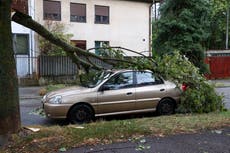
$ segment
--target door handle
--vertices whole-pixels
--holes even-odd
[[[165,91],[165,89],[160,89],[160,91]]]
[[[125,94],[127,95],[132,95],[132,92],[128,92],[128,93]]]

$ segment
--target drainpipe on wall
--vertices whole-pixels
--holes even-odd
[[[35,46],[34,31],[32,30],[30,30],[30,62],[31,60],[30,65],[31,63],[30,68],[30,73],[33,75],[33,74],[34,70],[36,72],[35,68],[36,68],[35,64],[36,65],[35,53],[35,49],[34,45]],[[31,19],[35,19],[35,7],[34,9],[35,5],[35,1],[33,0],[29,0],[30,2],[29,4],[29,8],[30,16],[33,18]],[[35,76],[32,76],[32,78],[33,77]]]
[[[149,57],[153,56],[152,55],[152,7],[155,2],[155,0],[154,1],[154,3],[153,1],[149,7]]]

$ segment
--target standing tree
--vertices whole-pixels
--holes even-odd
[[[199,67],[201,72],[206,71],[206,67],[204,63],[204,41],[209,37],[208,29],[209,25],[209,14],[210,6],[207,0],[165,0],[163,4],[162,4],[160,8],[160,12],[161,18],[156,22],[158,29],[156,35],[153,42],[155,51],[160,55],[178,50],[184,55],[186,55],[189,59],[195,66]]]
[[[40,35],[54,44],[62,48],[66,53],[78,66],[87,69],[91,68],[96,69],[104,69],[102,67],[93,63],[91,59],[96,59],[106,63],[114,65],[118,62],[126,62],[134,65],[138,63],[136,63],[122,59],[117,59],[114,57],[102,57],[73,46],[72,46],[62,39],[48,31],[45,27],[35,21],[29,16],[21,12],[16,9],[14,14],[12,18],[11,17],[11,0],[1,0],[0,3],[0,65],[0,119],[0,146],[6,138],[7,140],[7,135],[19,131],[21,125],[20,118],[19,104],[18,89],[17,77],[16,72],[16,66],[14,58],[13,46],[12,41],[11,24],[11,20],[15,21],[17,23],[22,25],[35,31]]]
[[[229,19],[229,8],[230,4],[229,0],[210,0],[211,8],[211,25],[210,32],[211,34],[207,41],[206,45],[208,49],[226,49],[230,46],[228,44],[229,31],[228,33],[229,27],[228,21]]]
[[[1,0],[0,3],[0,144],[7,138],[7,134],[12,133],[14,133],[18,131],[20,127],[20,119],[19,106],[18,89],[18,85],[16,73],[16,66],[14,58],[13,45],[12,46],[11,24],[11,0]]]

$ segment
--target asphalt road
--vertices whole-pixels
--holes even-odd
[[[44,116],[40,115],[37,114],[35,110],[41,108],[41,104],[40,100],[42,99],[22,99],[20,100],[20,104],[21,122],[22,126],[37,125],[45,125],[49,126],[54,125],[60,125],[64,124],[64,121],[62,120],[53,120],[49,119]]]
[[[63,120],[53,120],[49,119],[44,116],[40,115],[37,114],[35,110],[40,108],[42,107],[41,100],[41,98],[43,97],[39,96],[39,90],[42,88],[40,87],[27,87],[23,88],[19,88],[20,105],[21,121],[22,126],[37,125],[44,125],[48,126],[53,125],[60,125],[65,124],[67,123]]]
[[[34,113],[34,110],[40,107],[42,107],[41,101],[41,97],[38,94],[40,87],[28,87],[26,88],[21,88],[19,89],[20,101],[20,106],[21,116],[22,126],[35,125],[48,125],[46,126],[53,125],[64,125],[68,123],[64,120],[56,120],[48,119],[45,117],[38,115]],[[222,88],[216,88],[216,90],[219,94],[223,94],[224,96],[224,100],[226,108],[230,109],[230,87],[226,87]]]
[[[79,148],[75,148],[71,150],[66,151],[66,153],[136,153],[192,153],[230,153],[230,127],[225,129],[208,131],[204,131],[200,133],[192,134],[182,134],[164,137],[154,137],[142,138],[135,141],[131,141],[120,143],[115,143],[107,145],[88,146],[84,146]]]

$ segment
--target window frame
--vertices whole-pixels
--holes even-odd
[[[70,5],[70,22],[75,22],[82,23],[86,23],[87,21],[87,5],[83,3],[77,3],[71,2]],[[84,15],[85,19],[84,21],[80,21],[79,19],[79,21],[77,20],[73,21],[75,20],[72,20],[72,13],[71,8],[71,4],[84,6],[85,16]],[[82,16],[76,16],[79,17],[84,17]]]
[[[14,54],[17,55],[29,55],[30,45],[30,44],[29,40],[30,42],[29,38],[30,40],[29,34],[14,33],[12,34],[13,38],[12,37],[13,41],[13,46]],[[19,52],[19,53],[15,50],[17,50],[17,36],[20,36],[18,35],[22,36],[26,36],[27,41],[26,39],[27,43],[26,41],[27,45],[26,48],[26,52]]]
[[[94,19],[95,17],[94,22],[96,24],[110,24],[110,6],[99,5],[95,5],[94,14],[95,12]],[[106,7],[108,10],[108,15],[107,16],[99,15],[96,14],[97,10],[96,12],[97,8],[98,7]],[[103,18],[102,20],[103,17],[108,17],[108,21],[103,22]],[[100,21],[97,21],[97,16],[100,16]]]
[[[73,46],[80,48],[84,50],[87,50],[87,40],[71,40],[69,41],[75,45]],[[84,48],[79,47],[77,44],[79,44],[83,45],[84,43]]]
[[[57,21],[61,21],[62,17],[60,16],[62,16],[61,9],[62,11],[61,5],[61,1],[55,1],[47,0],[43,0],[43,20],[48,20]],[[45,1],[53,3],[58,3],[58,8],[59,6],[58,11],[57,17],[54,17],[53,14],[51,18],[49,17],[52,15],[49,15],[53,13],[45,12],[46,8],[45,10]]]
[[[100,52],[100,48],[103,47],[103,43],[104,44],[108,46],[110,45],[110,41],[100,41],[96,40],[95,42],[94,40],[95,53],[96,55],[100,55],[101,53]],[[100,45],[98,48],[96,45],[97,42],[101,43],[100,44]]]

